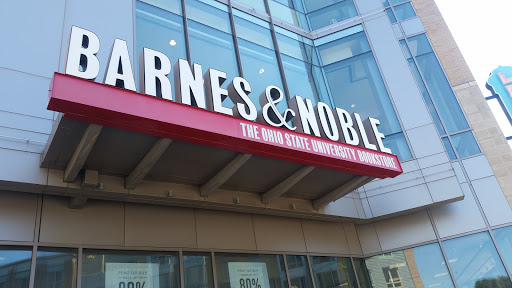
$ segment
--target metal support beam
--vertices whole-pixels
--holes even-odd
[[[374,178],[366,176],[360,176],[353,179],[343,185],[321,197],[313,201],[313,207],[316,211],[321,208],[334,201],[335,201],[349,193],[373,180]]]
[[[82,168],[90,153],[103,127],[103,126],[95,124],[89,124],[86,130],[69,163],[68,164],[64,174],[64,182],[73,182]]]
[[[239,154],[225,167],[213,177],[208,181],[200,187],[200,195],[204,197],[209,195],[215,190],[223,184],[246,162],[251,158],[252,154]]]
[[[167,138],[160,138],[153,146],[132,172],[125,179],[125,189],[134,189],[145,177],[149,173],[153,167],[170,145],[172,142],[172,140]]]
[[[279,184],[270,190],[266,192],[262,195],[262,202],[266,204],[270,203],[273,200],[279,197],[285,193],[302,179],[307,175],[314,170],[315,167],[311,166],[305,166],[300,169]]]

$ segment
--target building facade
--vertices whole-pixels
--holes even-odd
[[[0,35],[3,43],[0,56],[0,287],[99,287],[132,288],[166,287],[229,288],[430,287],[512,287],[512,152],[433,0],[136,0],[87,1],[71,0],[39,1],[4,1],[0,5]],[[255,140],[240,142],[240,136],[222,136],[218,126],[238,118],[205,111],[214,84],[210,68],[225,72],[225,79],[218,84],[230,94],[218,104],[229,111],[239,103],[232,93],[243,89],[259,111],[270,107],[281,126],[299,126],[287,113],[301,99],[315,107],[342,108],[349,116],[338,121],[372,117],[381,122],[372,139],[367,139],[358,121],[359,134],[365,155],[372,143],[382,161],[386,146],[394,153],[379,170],[366,157],[366,164],[331,160],[340,151],[328,147],[321,158],[318,146],[309,154],[276,149],[280,133],[260,136],[277,144],[258,147]],[[297,137],[340,139],[318,114],[317,135],[312,122]],[[156,121],[159,107],[172,107],[182,122],[166,132],[166,121]],[[168,68],[168,73],[153,76],[153,87],[146,82],[148,58],[155,74]],[[264,92],[271,84],[281,89],[282,100]],[[74,75],[70,72],[73,47],[79,49]],[[191,77],[182,76],[178,58],[186,61]],[[389,173],[392,160],[399,159],[402,173]],[[229,85],[238,76],[248,81],[238,90]],[[97,59],[97,72],[86,80],[75,77],[95,69]],[[72,31],[85,31],[75,46]],[[182,79],[201,85],[178,88]],[[123,112],[124,106],[134,110],[129,114]],[[378,130],[386,137],[380,143]]]

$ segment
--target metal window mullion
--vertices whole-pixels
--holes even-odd
[[[212,277],[214,285],[214,287],[212,288],[218,288],[217,280],[216,267],[215,253],[213,251],[209,252],[211,253],[212,273]]]
[[[290,92],[288,88],[288,84],[285,76],[284,67],[282,63],[281,53],[280,53],[279,49],[274,25],[272,16],[270,12],[269,3],[268,5],[268,0],[265,0],[265,4],[266,8],[267,9],[270,16],[270,30],[275,53],[278,66],[280,73],[284,91],[288,105],[291,98]]]
[[[181,0],[182,8],[182,13],[184,30],[185,42],[187,59],[189,62],[189,64],[192,64],[191,53],[189,36],[188,27],[188,22],[186,10],[186,0]]]
[[[434,232],[437,239],[437,242],[441,250],[442,255],[446,265],[453,284],[455,288],[458,288],[458,284],[457,284],[455,276],[451,267],[449,264],[449,260],[442,243],[437,227],[435,223],[431,212],[429,208],[427,208],[427,214],[431,223],[433,227]]]
[[[77,280],[76,286],[77,288],[81,288],[82,284],[81,281],[82,275],[82,271],[83,253],[83,248],[81,247],[78,248],[77,263],[77,277],[76,282]]]
[[[361,285],[359,280],[358,277],[355,265],[353,259],[353,257],[350,257],[350,261],[351,261],[352,268],[354,272],[355,277],[358,287],[361,288]]]
[[[183,288],[185,287],[184,278],[184,267],[183,262],[184,264],[183,257],[183,251],[181,248],[178,253],[178,263],[179,267],[180,287]]]
[[[306,259],[307,259],[307,263],[309,270],[313,287],[313,288],[317,288],[316,283],[315,275],[314,275],[311,263],[311,256],[309,255],[305,255]]]
[[[280,254],[282,255],[285,267],[285,274],[287,279],[288,287],[292,287],[289,272],[286,254]]]
[[[238,44],[237,34],[236,31],[234,18],[232,5],[231,0],[228,0],[228,9],[230,21],[231,29],[232,36],[234,45],[236,59],[240,77],[244,78],[243,73],[243,68],[241,59],[240,50]]]
[[[40,232],[41,221],[42,215],[43,199],[44,195],[40,194],[39,193],[37,200],[37,204],[34,231],[33,240],[34,244],[32,248],[31,263],[30,267],[29,282],[29,286],[30,288],[34,287],[35,279],[36,266],[36,262],[38,247]]]

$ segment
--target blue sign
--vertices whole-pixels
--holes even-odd
[[[501,106],[512,126],[512,67],[508,66],[500,66],[491,72],[486,84],[486,87],[493,95],[485,99],[497,99]]]

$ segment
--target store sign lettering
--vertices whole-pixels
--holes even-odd
[[[340,108],[331,109],[327,104],[320,102],[314,107],[311,100],[296,95],[290,100],[289,107],[282,114],[276,107],[284,98],[284,94],[278,86],[270,85],[261,93],[259,100],[262,108],[259,112],[249,96],[252,91],[249,81],[241,77],[234,77],[226,89],[220,87],[227,79],[226,73],[210,67],[203,76],[201,64],[193,63],[192,68],[186,60],[178,59],[173,68],[175,99],[172,99],[171,84],[168,76],[171,72],[171,64],[169,58],[162,53],[145,47],[140,56],[140,92],[148,95],[155,96],[208,110],[286,129],[387,153],[391,153],[390,149],[384,146],[382,140],[386,137],[377,129],[381,122],[373,117],[363,121],[358,113],[351,114]],[[85,79],[93,80],[99,75],[100,63],[96,55],[100,48],[100,40],[93,32],[73,26],[71,32],[65,70],[66,74]],[[107,66],[103,83],[136,91],[135,81],[126,41],[115,39]],[[294,143],[294,146],[303,145],[306,150],[315,149],[331,149],[327,147],[309,146],[309,142],[304,143],[304,139],[291,139],[280,133],[270,130],[271,134],[259,135],[260,131],[251,130],[251,125],[242,125],[243,134],[253,138],[268,137],[280,143]],[[223,101],[228,96],[234,104],[233,108],[223,107]]]

